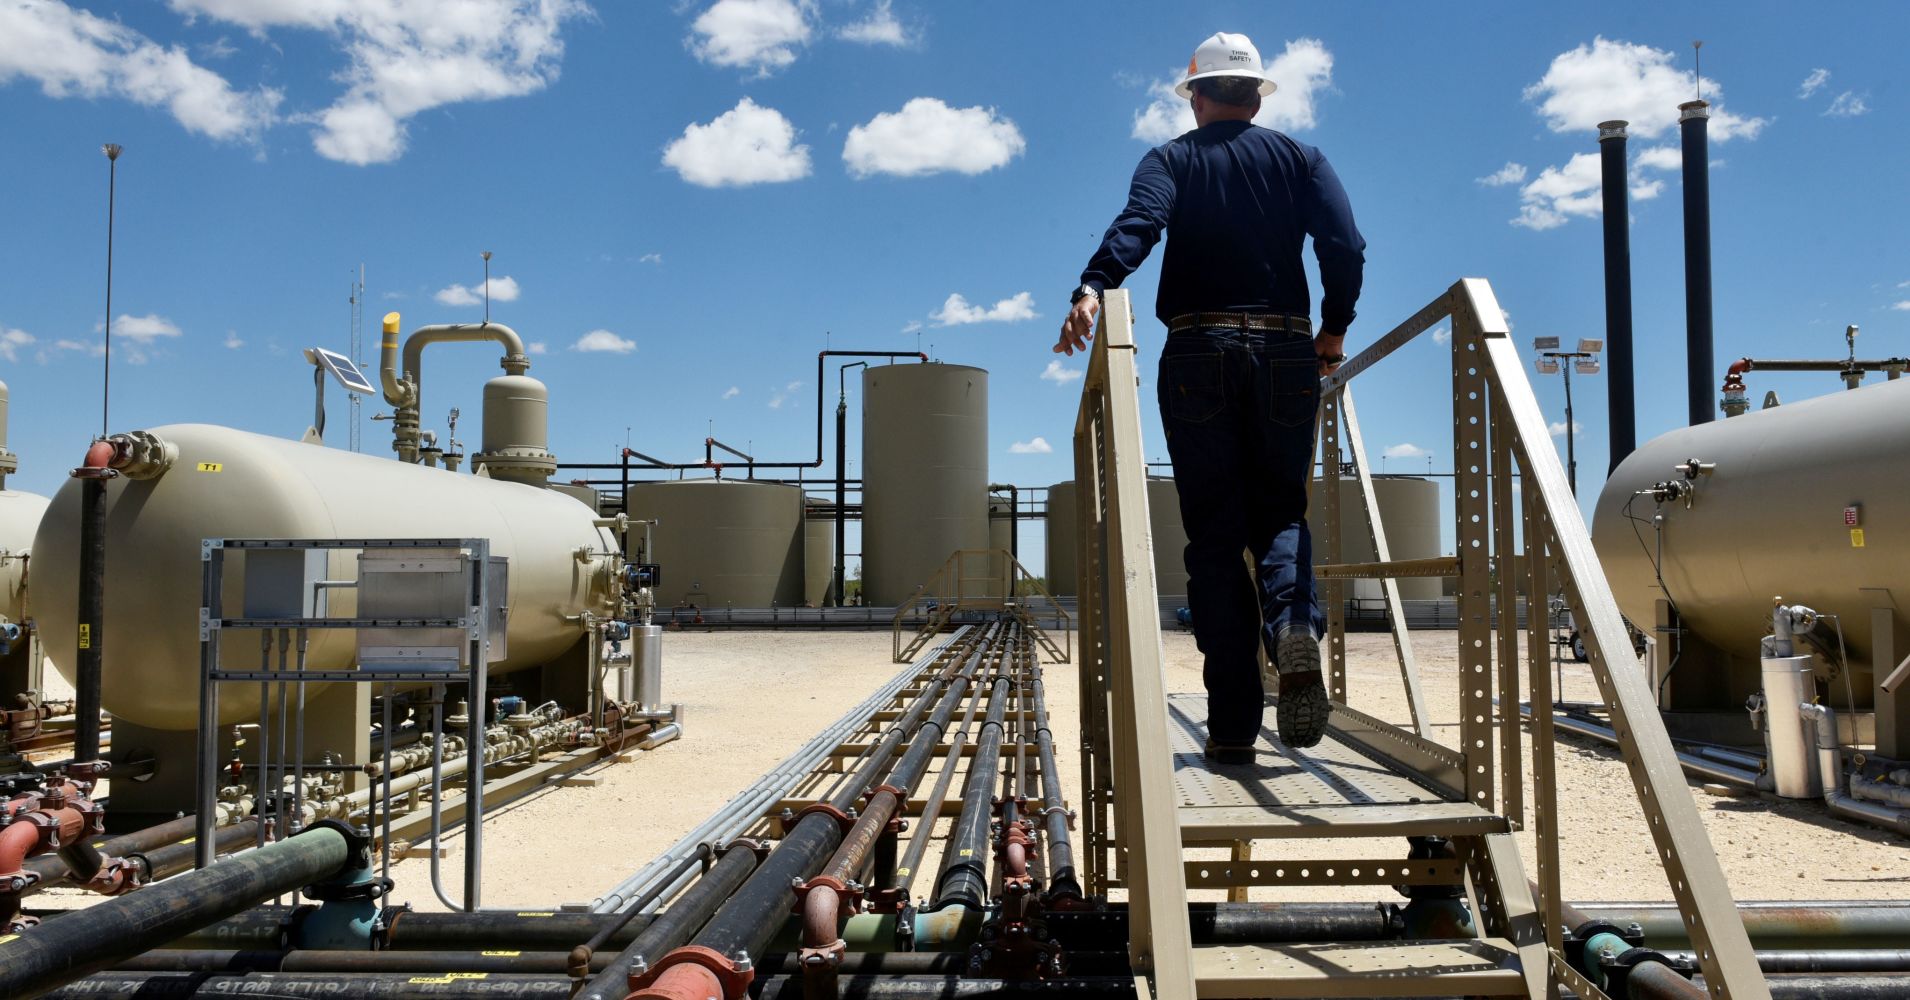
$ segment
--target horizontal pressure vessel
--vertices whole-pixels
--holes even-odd
[[[180,424],[149,431],[177,450],[172,464],[153,478],[117,478],[107,485],[103,705],[114,715],[154,729],[193,729],[197,723],[200,667],[198,626],[202,573],[202,538],[487,538],[492,556],[509,559],[508,658],[491,666],[494,673],[544,664],[570,649],[583,635],[581,623],[570,619],[587,610],[604,615],[614,610],[614,540],[592,523],[596,514],[575,499],[557,492],[210,425]],[[47,654],[64,677],[74,678],[77,641],[77,560],[55,556],[78,551],[80,483],[70,480],[54,497],[35,539],[34,602]],[[348,630],[312,631],[307,669],[349,669],[355,657],[355,636]],[[224,643],[226,667],[257,666],[257,636],[234,632]],[[243,568],[229,557],[223,597],[228,618],[242,607]],[[257,713],[256,699],[221,698],[221,723],[243,722]],[[334,552],[327,574],[334,579],[355,578],[356,552]],[[351,615],[356,603],[349,589],[327,591],[331,616]]]
[[[1872,607],[1910,608],[1910,432],[1910,380],[1898,380],[1831,394],[1669,432],[1642,445],[1616,468],[1601,493],[1594,517],[1594,543],[1622,611],[1640,628],[1653,628],[1656,598],[1668,593],[1689,629],[1708,644],[1755,663],[1760,637],[1770,633],[1774,598],[1840,616],[1853,668],[1868,671]],[[1640,494],[1659,482],[1684,478],[1674,467],[1691,459],[1714,466],[1697,478],[1688,509],[1682,499],[1659,504]],[[1902,610],[1896,613],[1898,656],[1908,647]]]
[[[32,493],[0,489],[0,618],[16,624],[21,623],[28,613],[26,588],[29,564],[28,557],[33,547],[34,537],[49,502],[48,498]],[[34,566],[36,572],[44,567]]]

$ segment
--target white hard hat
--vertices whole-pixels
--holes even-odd
[[[1189,63],[1187,77],[1176,86],[1175,93],[1184,99],[1192,96],[1192,81],[1220,77],[1245,77],[1260,81],[1260,95],[1264,97],[1273,93],[1277,86],[1265,76],[1258,50],[1245,35],[1221,32],[1211,36],[1200,44]]]

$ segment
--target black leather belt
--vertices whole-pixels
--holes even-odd
[[[1170,334],[1189,330],[1223,328],[1254,330],[1283,331],[1303,336],[1312,336],[1311,321],[1307,317],[1268,313],[1203,312],[1178,315],[1172,318],[1168,324]]]

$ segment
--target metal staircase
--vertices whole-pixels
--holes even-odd
[[[1531,745],[1522,740],[1518,594],[1564,593],[1585,624],[1592,671],[1606,700],[1656,850],[1700,961],[1704,996],[1758,1000],[1770,996],[1670,745],[1491,289],[1483,279],[1462,280],[1321,382],[1320,435],[1327,473],[1314,507],[1328,562],[1319,573],[1330,625],[1323,649],[1334,706],[1327,738],[1315,748],[1291,750],[1265,732],[1254,765],[1212,767],[1204,760],[1205,698],[1165,694],[1145,494],[1131,310],[1125,291],[1107,292],[1075,434],[1079,516],[1084,873],[1091,893],[1125,892],[1129,908],[1131,964],[1157,998],[1485,996],[1607,996],[1568,962],[1559,882],[1560,840],[1550,712],[1535,713]],[[1451,328],[1457,556],[1438,560],[1391,561],[1376,522],[1377,563],[1340,565],[1336,549],[1343,449],[1370,513],[1378,514],[1347,383],[1414,338],[1449,318]],[[1445,574],[1458,578],[1460,745],[1449,748],[1425,737],[1426,713],[1396,587],[1384,588],[1413,728],[1397,727],[1347,705],[1342,580]],[[1192,945],[1184,900],[1189,889],[1223,889],[1239,900],[1251,886],[1461,886],[1471,917],[1426,940]],[[1532,616],[1525,633],[1528,695],[1535,706],[1551,704],[1544,616]],[[1529,815],[1538,836],[1530,881],[1512,837]],[[1310,844],[1325,838],[1363,841],[1371,847],[1320,858]],[[1440,838],[1440,850],[1404,861],[1400,838]],[[1229,848],[1230,861],[1189,860],[1187,849]],[[1255,842],[1277,842],[1277,860],[1253,858]],[[1523,801],[1526,774],[1534,779],[1534,801]]]
[[[1067,611],[1009,551],[997,549],[956,550],[924,585],[897,607],[892,620],[892,654],[894,663],[911,662],[931,641],[960,622],[965,615],[1003,615],[1019,621],[1041,651],[1054,662],[1069,662],[1072,646],[1072,619]],[[1059,621],[1060,644],[1039,622]]]

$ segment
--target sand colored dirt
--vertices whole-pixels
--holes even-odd
[[[589,901],[639,868],[903,667],[890,662],[886,632],[670,632],[665,639],[665,697],[685,705],[685,737],[623,763],[599,765],[586,774],[602,779],[595,787],[547,787],[492,812],[486,825],[484,905],[541,911]],[[1692,783],[1691,792],[1734,894],[1740,899],[1910,899],[1910,839],[1828,816],[1818,804],[1710,795]],[[1562,875],[1566,897],[1577,900],[1670,899],[1624,766],[1603,746],[1568,735],[1557,746],[1565,850]],[[1351,703],[1357,708],[1401,725],[1409,721],[1389,638],[1381,633],[1349,636]],[[1413,633],[1434,738],[1449,745],[1457,740],[1456,639],[1451,631]],[[1079,804],[1078,677],[1072,664],[1047,665],[1047,696],[1069,804]],[[1256,859],[1400,857],[1406,845],[1390,841],[1315,840],[1258,844]],[[1201,691],[1200,658],[1190,633],[1171,631],[1164,638],[1168,691]],[[423,910],[445,910],[432,891],[427,860],[417,857],[394,865],[395,898]],[[1253,899],[1398,901],[1390,889],[1258,888]],[[460,899],[463,839],[456,831],[445,838],[442,879],[454,902]],[[1597,693],[1585,666],[1566,665],[1562,693],[1566,699],[1596,701]],[[44,907],[88,905],[97,899],[73,890],[52,890],[36,900]],[[938,842],[913,889],[918,897],[930,892],[941,857]],[[1530,829],[1517,835],[1528,875],[1534,871]]]
[[[623,764],[601,766],[599,788],[548,788],[493,814],[486,830],[486,905],[544,907],[588,901],[635,870],[901,668],[889,662],[886,633],[722,632],[667,635],[665,691],[686,707],[686,737]],[[1910,899],[1910,842],[1906,838],[1830,817],[1816,804],[1714,796],[1693,785],[1691,791],[1733,891],[1739,899]],[[1623,766],[1613,750],[1569,737],[1557,746],[1558,777],[1563,789],[1564,889],[1572,900],[1671,898]],[[1389,638],[1381,633],[1349,637],[1353,706],[1402,725],[1408,718]],[[1451,744],[1458,737],[1454,633],[1414,633],[1434,739]],[[1078,803],[1078,688],[1072,665],[1049,665],[1047,695],[1069,802]],[[1391,842],[1308,841],[1258,844],[1256,858],[1395,857],[1405,846]],[[1201,691],[1200,658],[1190,634],[1175,631],[1164,636],[1168,691]],[[1353,890],[1327,888],[1255,889],[1254,899],[1396,899],[1382,886]],[[422,860],[397,865],[398,898],[435,909]],[[1585,666],[1566,665],[1564,697],[1596,701],[1597,693]],[[453,835],[445,865],[447,886],[458,884],[461,839]],[[915,894],[927,894],[940,858],[932,850]],[[1534,844],[1529,831],[1517,835],[1529,875]]]

